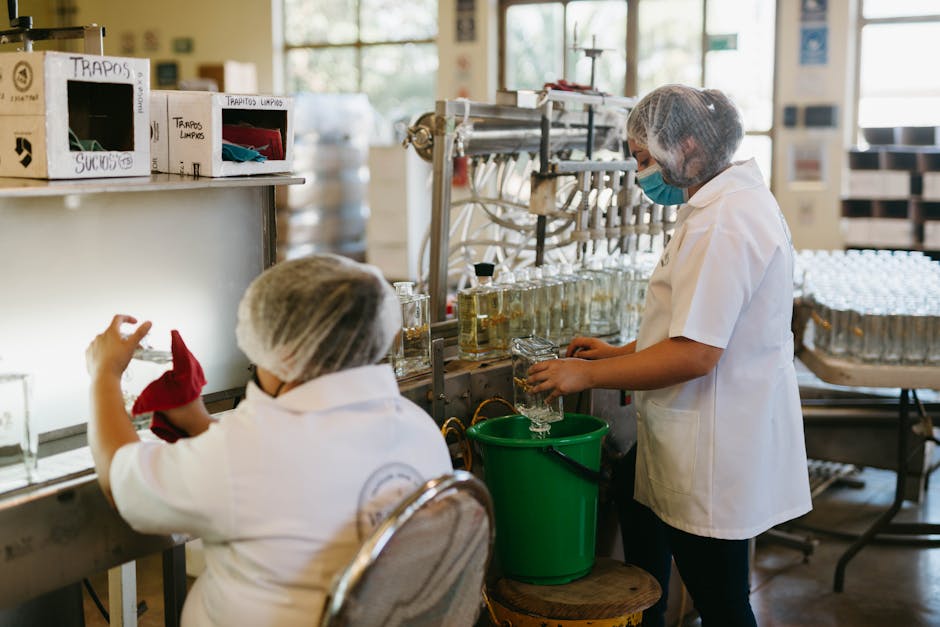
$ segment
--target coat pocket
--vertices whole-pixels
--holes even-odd
[[[699,412],[691,410],[680,410],[663,407],[653,402],[648,402],[638,425],[645,438],[646,451],[644,456],[646,460],[646,469],[650,480],[668,489],[684,494],[692,494],[694,474],[697,456],[699,427]]]

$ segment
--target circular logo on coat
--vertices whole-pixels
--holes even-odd
[[[33,80],[33,71],[31,65],[25,61],[20,61],[14,66],[13,73],[13,83],[16,89],[21,92],[26,92],[31,88]]]
[[[374,471],[365,483],[360,493],[358,503],[357,527],[360,541],[371,533],[405,497],[425,482],[417,469],[404,463],[394,462],[383,466]]]

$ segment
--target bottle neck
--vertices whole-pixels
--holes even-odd
[[[488,286],[492,285],[492,276],[477,276],[477,284],[480,286]]]

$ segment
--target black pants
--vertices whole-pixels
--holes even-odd
[[[702,627],[756,627],[756,621],[749,602],[749,552],[747,540],[723,540],[693,535],[667,525],[649,509],[634,500],[634,480],[636,472],[636,445],[616,467],[613,487],[616,492],[626,562],[640,567],[655,577],[662,587],[663,595],[658,603],[644,612],[643,627],[664,627],[671,561],[674,557],[679,572],[702,620]]]

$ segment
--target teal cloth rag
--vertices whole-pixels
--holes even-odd
[[[264,162],[267,158],[259,152],[253,149],[244,147],[236,144],[227,143],[223,142],[222,147],[222,159],[226,161],[245,162],[251,161]]]

